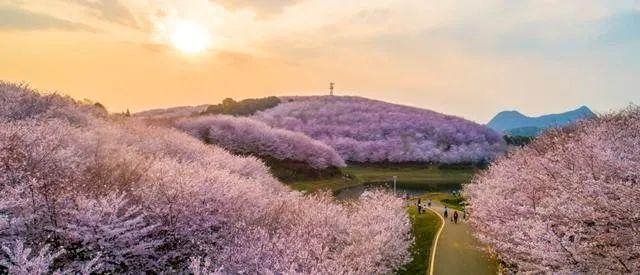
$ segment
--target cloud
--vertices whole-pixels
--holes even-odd
[[[224,64],[227,65],[235,66],[239,66],[247,64],[253,61],[254,57],[248,54],[230,51],[219,51],[216,55],[217,60],[218,60]]]
[[[302,0],[210,0],[213,2],[221,5],[228,9],[234,10],[237,9],[248,8],[254,10],[259,17],[264,18],[268,17],[275,14],[279,13],[287,6],[292,5]]]
[[[95,29],[85,25],[43,14],[33,12],[17,8],[7,7],[0,7],[0,29],[9,30],[19,30],[23,31],[36,30],[44,30],[55,29],[73,31],[95,31]]]
[[[620,13],[609,16],[599,21],[597,24],[602,29],[602,33],[599,37],[598,41],[605,43],[614,43],[635,42],[640,41],[640,11],[630,11],[628,12]]]
[[[136,28],[140,28],[136,20],[127,7],[126,7],[116,0],[100,0],[96,1],[84,0],[74,0],[74,2],[83,6],[91,10],[99,18],[106,21],[115,23],[127,26]]]
[[[160,53],[168,51],[171,48],[168,45],[159,43],[140,43],[141,46],[145,49],[153,52]]]

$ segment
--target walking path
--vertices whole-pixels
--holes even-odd
[[[467,222],[462,219],[462,213],[459,211],[459,219],[456,225],[450,220],[444,220],[443,215],[444,209],[442,205],[436,203],[430,209],[440,216],[443,222],[443,226],[436,236],[434,242],[434,248],[430,260],[430,275],[437,274],[449,275],[450,274],[497,274],[498,270],[498,265],[496,261],[480,249],[481,244],[472,236],[471,230]],[[453,215],[453,210],[449,208],[449,219]]]

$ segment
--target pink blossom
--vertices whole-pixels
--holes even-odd
[[[504,144],[499,134],[486,127],[458,117],[444,115],[433,111],[388,103],[357,97],[319,96],[315,97],[282,97],[282,103],[273,108],[259,112],[252,117],[275,127],[303,133],[332,147],[347,161],[364,162],[406,162],[410,161],[452,163],[467,162],[480,162],[493,159],[503,152]]]
[[[637,203],[640,199],[640,109],[632,108],[619,113],[581,122],[565,129],[551,131],[524,148],[499,159],[464,189],[471,206],[471,222],[475,229],[476,235],[513,268],[522,272],[615,274],[640,272],[640,217]]]
[[[17,255],[39,271],[49,268],[52,261],[63,271],[86,273],[95,272],[130,273],[183,273],[198,267],[191,259],[202,259],[200,273],[348,273],[359,274],[388,273],[410,261],[410,225],[401,200],[386,192],[375,192],[359,202],[344,204],[335,202],[328,194],[305,195],[291,190],[276,180],[258,158],[237,156],[215,145],[207,145],[192,136],[172,128],[149,126],[134,118],[107,115],[99,108],[56,95],[41,95],[24,87],[0,82],[0,245],[10,247],[17,238],[36,248],[49,246],[58,252],[65,245],[65,254],[43,252],[35,257],[22,249],[11,249],[8,255],[0,254],[1,268],[20,268],[6,262]]]
[[[0,259],[0,266],[4,266],[10,274],[26,275],[37,274],[45,274],[49,271],[54,259],[64,253],[64,250],[59,250],[55,252],[50,251],[50,246],[46,245],[41,248],[37,254],[33,254],[31,248],[25,247],[22,240],[15,240],[12,246],[2,246],[2,250],[6,256],[6,259]]]
[[[345,166],[344,162],[337,152],[332,148],[319,141],[310,138],[304,134],[280,129],[273,128],[259,121],[247,118],[221,115],[184,118],[176,123],[177,128],[184,130],[192,135],[233,152],[261,156],[267,156],[282,160],[292,160],[304,162],[315,168],[323,169],[330,166],[339,167]]]

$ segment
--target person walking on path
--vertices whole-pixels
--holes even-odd
[[[444,211],[444,218],[446,219],[448,216],[448,210],[447,206],[445,206]]]
[[[431,207],[432,205],[432,201],[430,198],[428,202],[428,207]]]
[[[458,215],[459,216],[457,211],[454,211],[453,218],[455,224],[457,224],[458,219]]]
[[[420,197],[417,202],[418,215],[419,214],[423,213],[422,212],[422,208],[421,201]]]

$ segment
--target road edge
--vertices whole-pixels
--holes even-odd
[[[442,231],[445,225],[446,221],[437,211],[430,207],[426,208],[428,209],[434,213],[439,217],[441,221],[441,225],[436,234],[434,238],[430,255],[429,271],[429,275],[433,275],[434,273],[435,257],[439,238]]]

